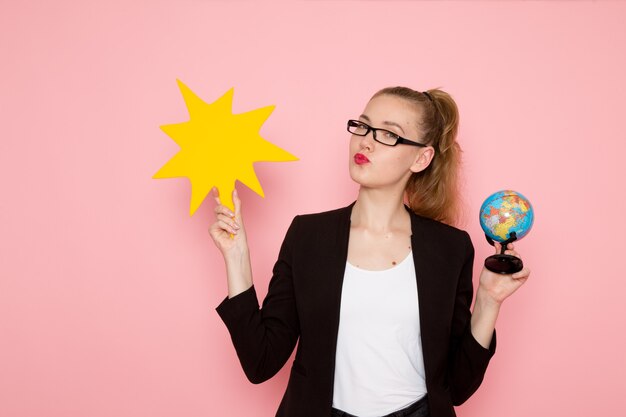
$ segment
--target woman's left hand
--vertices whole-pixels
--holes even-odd
[[[483,294],[488,296],[493,302],[500,304],[526,282],[530,274],[530,270],[525,265],[522,270],[513,274],[504,275],[493,272],[484,267],[480,276],[479,289]],[[514,249],[514,244],[508,243],[507,250],[503,253],[515,256],[521,259],[520,255]],[[500,253],[501,247],[500,243],[495,242],[496,255]]]

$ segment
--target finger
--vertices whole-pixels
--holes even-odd
[[[233,220],[228,217],[222,216],[221,218],[216,220],[213,224],[210,225],[209,230],[211,232],[215,231],[219,233],[225,230],[229,230],[234,227],[231,223],[232,221]],[[224,225],[228,226],[225,229]]]
[[[217,217],[217,221],[222,221],[228,224],[233,228],[236,229],[240,229],[239,225],[231,216],[223,214],[219,214]]]
[[[501,249],[501,244],[499,242],[495,242],[494,240],[494,245],[496,252],[496,253],[500,253]]]
[[[215,200],[218,205],[221,205],[221,202],[219,196],[219,191],[217,187],[213,187],[211,192]]]
[[[508,243],[507,245],[507,249],[512,250],[514,249],[514,244],[512,243]]]
[[[238,233],[238,230],[233,227],[228,223],[222,220],[217,221],[219,228],[231,234],[232,235],[234,235]]]
[[[223,205],[219,204],[214,208],[214,211],[217,215],[222,214],[227,216],[231,218],[234,218],[235,214],[227,207]]]
[[[211,236],[216,242],[221,239],[222,239],[224,235],[230,235],[230,233],[229,232],[224,230],[222,226],[219,222],[215,222],[210,226],[208,231]]]
[[[530,273],[530,269],[526,267],[525,266],[522,270],[517,272],[512,275],[512,278],[517,280],[521,279],[525,279],[529,277]]]
[[[233,189],[232,197],[234,205],[235,212],[234,214],[236,218],[241,218],[241,201],[238,195],[236,188]]]

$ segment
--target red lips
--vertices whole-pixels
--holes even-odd
[[[360,153],[356,153],[354,157],[354,160],[356,164],[361,165],[370,162],[368,158],[364,155]]]

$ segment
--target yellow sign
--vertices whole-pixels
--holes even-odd
[[[192,191],[190,210],[191,217],[214,186],[218,189],[222,203],[233,211],[232,193],[237,179],[262,197],[264,193],[253,168],[253,162],[290,161],[299,159],[262,138],[259,132],[262,125],[273,111],[274,106],[269,106],[239,114],[232,114],[232,102],[234,89],[232,88],[216,101],[210,104],[205,103],[184,84],[177,80],[191,119],[186,122],[161,126],[162,130],[181,147],[180,151],[169,160],[152,178],[163,178],[186,177],[191,181]]]

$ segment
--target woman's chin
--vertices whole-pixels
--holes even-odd
[[[363,172],[359,172],[358,167],[359,166],[350,166],[349,173],[352,180],[354,182],[359,185],[363,185],[363,183],[365,179],[363,175]]]
[[[353,174],[351,171],[350,175],[353,182],[358,185],[363,189],[368,188],[376,188],[381,185],[371,181],[368,181],[363,175]]]

